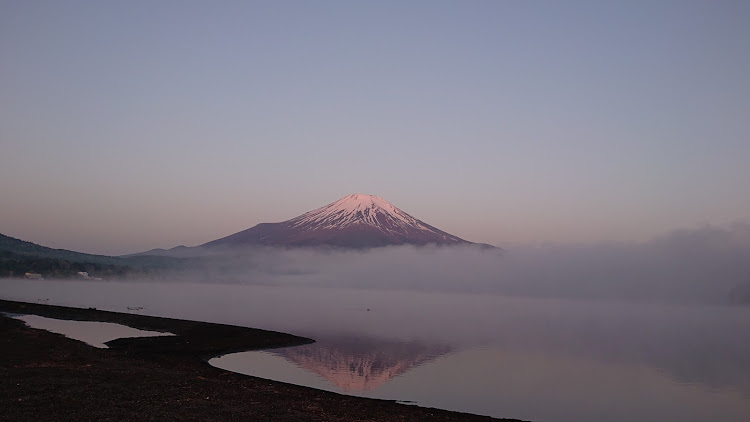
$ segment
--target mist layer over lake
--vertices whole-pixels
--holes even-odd
[[[140,313],[271,329],[311,337],[319,342],[303,347],[225,356],[211,363],[241,372],[358,395],[416,402],[421,405],[499,416],[541,421],[723,420],[750,421],[750,309],[742,307],[514,297],[493,294],[328,287],[242,285],[238,284],[1,280],[2,298],[127,312],[127,307],[143,307]]]
[[[180,248],[163,252],[169,256],[190,258],[191,265],[166,275],[160,274],[162,280],[285,286],[309,286],[427,291],[487,293],[527,297],[698,304],[727,304],[734,291],[737,300],[750,302],[750,224],[738,224],[728,227],[706,227],[672,232],[643,243],[605,243],[589,245],[557,244],[515,247],[507,250],[478,248],[470,246],[442,247],[393,246],[368,250],[248,248]]]

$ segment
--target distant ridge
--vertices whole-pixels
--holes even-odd
[[[82,253],[69,250],[52,248],[0,234],[0,276],[12,275],[19,276],[27,272],[34,272],[39,273],[46,277],[67,277],[75,275],[79,271],[85,271],[108,276],[122,276],[135,271],[170,268],[182,263],[181,259],[170,257],[147,256],[117,257]]]
[[[489,245],[481,245],[470,242],[431,226],[401,210],[379,196],[363,194],[351,194],[327,205],[286,221],[275,223],[261,223],[249,229],[200,245],[204,247],[254,245],[292,247],[325,246],[348,248],[368,248],[395,245],[477,245],[489,248],[495,248]]]
[[[89,262],[105,264],[115,264],[122,263],[121,259],[116,257],[83,253],[62,249],[57,249],[44,246],[11,237],[6,235],[0,234],[0,251],[10,252],[21,255],[43,258],[61,259],[73,262]]]

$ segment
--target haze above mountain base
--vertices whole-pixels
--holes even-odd
[[[188,268],[160,274],[159,280],[172,280],[269,285],[289,285],[478,292],[537,297],[581,298],[727,304],[732,290],[750,281],[750,225],[736,225],[729,228],[705,227],[694,230],[679,231],[639,244],[555,245],[518,247],[507,251],[482,249],[474,245],[442,247],[421,247],[405,246],[378,248],[365,251],[311,248],[291,249],[246,247],[240,248],[189,248],[176,251],[175,256],[190,256],[197,259]]]

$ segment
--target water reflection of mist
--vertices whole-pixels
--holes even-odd
[[[379,367],[386,376],[404,371],[372,390],[360,390],[361,395],[378,394],[387,399],[417,400],[420,404],[475,411],[494,407],[498,416],[513,416],[534,421],[546,418],[531,416],[540,403],[560,415],[570,409],[610,409],[640,403],[621,415],[649,417],[644,403],[673,416],[664,420],[702,420],[684,416],[701,415],[708,409],[722,409],[722,420],[748,420],[747,399],[750,395],[750,308],[583,300],[523,298],[497,295],[395,290],[377,290],[288,286],[227,285],[204,283],[121,283],[0,280],[4,298],[34,301],[43,293],[50,303],[122,311],[133,305],[142,306],[153,315],[257,327],[301,335],[329,343],[342,338],[361,338],[341,347],[331,345],[332,351],[319,350],[310,356],[288,354],[291,359],[333,362],[343,370],[352,363],[356,373],[376,375]],[[368,357],[364,349],[394,351],[395,358]],[[258,352],[279,362],[296,369],[284,356]],[[529,412],[516,414],[502,411],[525,403]],[[461,384],[436,387],[460,378]],[[492,393],[508,399],[501,404]],[[410,345],[401,349],[387,343]],[[573,411],[569,420],[581,420]],[[575,388],[569,387],[570,378],[576,381]],[[418,394],[426,383],[429,391]],[[254,374],[252,366],[245,373]]]
[[[296,334],[316,339],[353,335],[405,342],[411,341],[447,345],[456,350],[485,345],[516,353],[540,353],[589,359],[604,363],[639,365],[655,368],[678,380],[693,382],[716,388],[735,388],[750,394],[750,307],[645,304],[610,301],[539,299],[458,293],[331,288],[224,285],[201,283],[99,283],[79,281],[62,282],[53,280],[17,282],[1,279],[3,297],[34,302],[42,294],[56,304],[122,311],[133,304],[147,308],[149,314],[263,328]]]
[[[251,375],[360,396],[411,401],[420,405],[504,417],[517,417],[525,420],[596,421],[628,422],[633,420],[728,421],[745,421],[750,414],[745,393],[735,386],[713,389],[702,384],[678,380],[662,368],[637,359],[632,362],[598,359],[601,355],[592,352],[592,347],[566,351],[554,346],[558,342],[542,343],[552,347],[545,350],[501,343],[455,348],[416,341],[408,342],[349,336],[319,337],[320,343],[271,351],[236,353],[212,360],[211,364],[221,368]]]

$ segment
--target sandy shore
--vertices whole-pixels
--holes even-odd
[[[287,334],[249,328],[103,311],[6,301],[0,300],[0,312],[32,314],[54,318],[118,323],[140,329],[171,332],[177,336],[118,339],[108,343],[110,349],[97,349],[58,334],[29,328],[22,321],[0,316],[0,406],[3,410],[2,419],[8,421],[236,421],[385,421],[452,420],[463,421],[498,420],[487,417],[400,404],[390,401],[354,397],[238,374],[212,367],[206,361],[212,357],[230,352],[305,344],[313,340]]]

